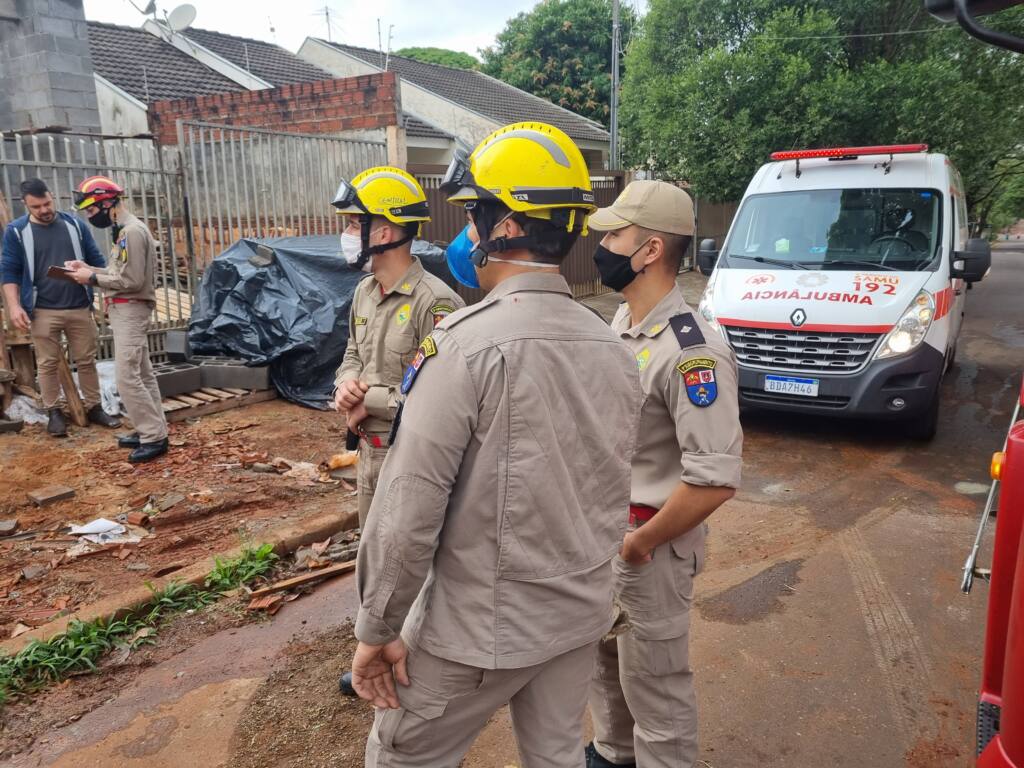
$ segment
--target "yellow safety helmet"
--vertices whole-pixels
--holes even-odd
[[[567,230],[585,230],[586,219],[596,208],[589,170],[579,149],[564,132],[553,126],[537,122],[522,122],[503,127],[486,137],[468,157],[461,151],[456,152],[441,185],[449,203],[458,204],[492,201],[499,201],[512,211],[524,213],[535,218],[551,219],[553,210],[565,209]]]
[[[429,207],[426,196],[419,182],[410,174],[400,168],[384,166],[369,169],[356,176],[351,182],[342,180],[332,204],[338,214],[347,214],[381,216],[398,226],[420,222],[417,237],[424,221],[430,221]]]

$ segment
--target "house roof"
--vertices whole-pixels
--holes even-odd
[[[186,37],[276,87],[297,83],[334,79],[333,75],[277,45],[263,41],[211,31],[190,28],[183,33]]]
[[[244,87],[143,29],[90,21],[88,25],[90,49],[96,72],[144,103],[220,93],[242,91]],[[185,33],[187,38],[276,87],[297,83],[333,79],[332,74],[271,43],[206,30],[190,29]],[[452,139],[452,135],[406,112],[405,124],[408,135],[426,138]]]
[[[405,113],[405,126],[407,135],[427,138],[453,139],[452,135],[408,113]]]
[[[244,90],[242,86],[206,66],[197,60],[157,37],[139,28],[88,21],[88,34],[91,56],[95,72],[145,103],[173,99]]]
[[[572,138],[602,141],[610,141],[610,134],[598,123],[477,71],[452,68],[423,62],[392,54],[387,59],[387,68],[395,72],[403,79],[502,124],[528,120],[545,122],[562,129]],[[320,40],[322,44],[327,45],[379,69],[384,70],[384,60],[379,51]]]

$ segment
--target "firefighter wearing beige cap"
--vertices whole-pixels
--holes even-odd
[[[632,465],[630,523],[620,554],[613,562],[620,615],[611,633],[600,643],[590,699],[595,738],[586,750],[587,768],[622,766],[689,768],[697,759],[697,717],[693,678],[688,656],[689,614],[695,577],[702,568],[708,516],[732,496],[740,481],[742,433],[738,417],[736,359],[721,335],[688,305],[675,283],[680,262],[695,232],[693,204],[686,191],[666,182],[633,181],[610,207],[598,210],[589,221],[593,229],[606,232],[594,257],[604,284],[623,293],[625,299],[611,325],[635,357],[645,398]]]

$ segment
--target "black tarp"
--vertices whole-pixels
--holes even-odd
[[[334,377],[345,351],[348,335],[348,314],[355,285],[367,275],[347,267],[342,259],[337,235],[240,240],[216,257],[204,272],[189,331],[189,342],[193,354],[237,356],[252,365],[269,365],[272,382],[284,398],[313,408],[327,409],[332,400]],[[442,249],[423,241],[414,241],[413,252],[430,272],[453,284]]]

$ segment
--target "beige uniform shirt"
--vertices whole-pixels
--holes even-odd
[[[635,361],[604,322],[572,299],[567,283],[559,274],[518,275],[499,284],[482,302],[451,314],[426,338],[406,380],[407,394],[395,440],[381,474],[360,547],[356,576],[361,601],[355,633],[361,641],[379,645],[403,634],[408,642],[440,657],[483,668],[517,668],[537,664],[602,637],[612,624],[612,573],[608,563],[620,547],[627,518],[630,467],[641,400]]]
[[[369,416],[361,425],[367,433],[388,433],[399,399],[399,389],[405,369],[411,362],[421,341],[440,320],[464,305],[464,301],[442,280],[425,271],[420,260],[414,257],[413,263],[404,275],[388,293],[382,295],[380,283],[371,275],[361,281],[354,292],[349,319],[349,340],[343,360],[336,376],[336,387],[349,380],[361,380],[370,385],[364,400]]]
[[[106,268],[96,269],[97,283],[104,291],[106,296],[155,302],[154,274],[157,257],[155,240],[148,228],[142,221],[130,213],[122,212],[118,216],[122,228],[114,245]]]
[[[697,486],[739,487],[741,471],[742,431],[739,419],[736,364],[734,354],[722,336],[693,311],[677,288],[673,288],[639,324],[632,320],[627,303],[621,305],[612,322],[612,328],[634,355],[644,395],[637,449],[632,464],[632,503],[661,509],[680,481]],[[701,544],[705,528],[702,524],[673,543],[677,550]]]

